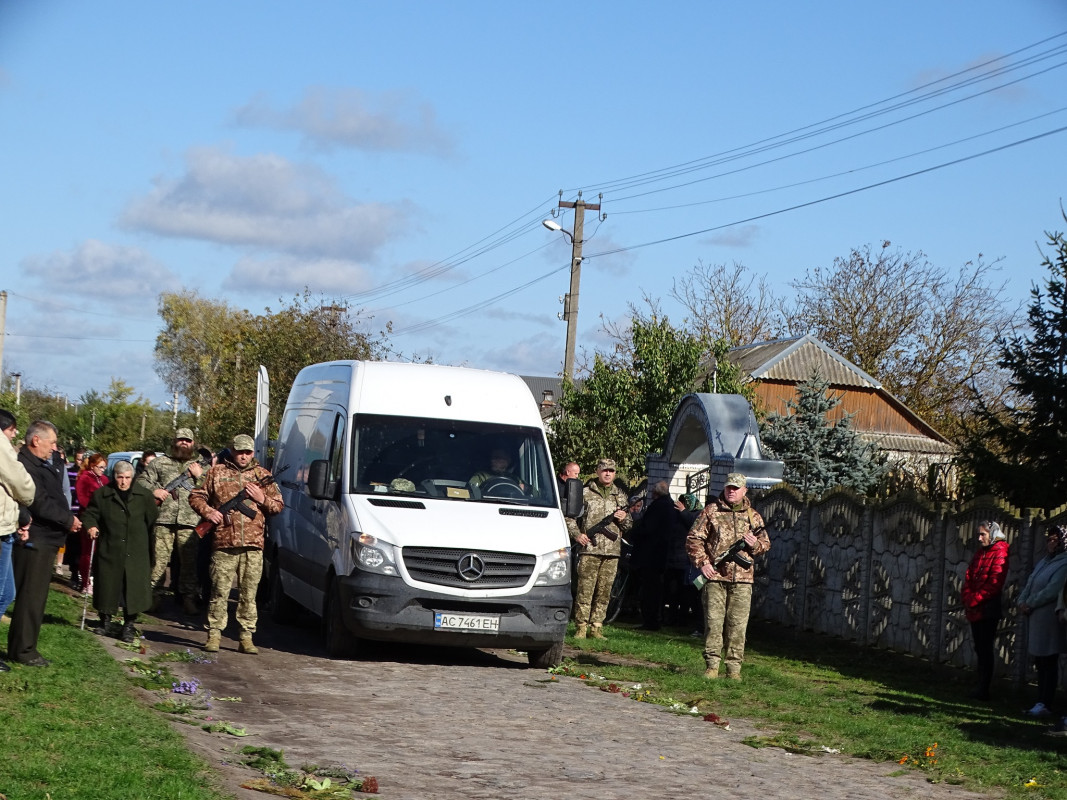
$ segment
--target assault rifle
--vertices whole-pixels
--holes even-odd
[[[238,512],[250,519],[254,519],[258,511],[246,505],[245,501],[249,499],[246,488],[242,488],[233,498],[219,506],[216,510],[223,515],[225,524],[231,512]],[[200,539],[216,529],[216,524],[205,518],[196,526],[195,530]],[[269,474],[253,482],[264,489],[274,483],[274,477]]]
[[[166,484],[163,488],[176,500],[178,499],[178,489],[184,489],[190,492],[195,486],[195,482],[188,470],[186,466],[179,475]],[[212,466],[209,460],[201,458],[197,460],[205,473]],[[162,502],[157,499],[157,504]]]

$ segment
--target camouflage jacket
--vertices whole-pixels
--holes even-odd
[[[588,547],[580,547],[579,553],[618,557],[621,551],[622,535],[633,527],[633,520],[629,514],[621,521],[614,520],[613,515],[616,510],[628,508],[626,493],[614,484],[604,487],[600,486],[598,481],[595,477],[586,483],[583,492],[584,508],[582,516],[577,519],[566,518],[566,522],[572,541],[581,533],[587,534],[592,541]],[[618,536],[614,541],[604,534],[605,530]]]
[[[196,461],[195,457],[189,461],[182,462],[167,456],[159,456],[151,461],[137,479],[136,483],[151,492],[166,487],[169,483],[183,473],[190,464]],[[191,527],[196,526],[200,521],[200,517],[190,506],[189,501],[190,491],[183,488],[176,489],[177,499],[172,495],[162,502],[156,522],[157,525],[177,525]]]
[[[742,539],[745,532],[750,532],[757,537],[757,545],[747,554],[752,558],[770,550],[770,542],[761,515],[753,509],[747,495],[736,508],[731,508],[721,494],[714,502],[705,507],[692,526],[686,540],[686,551],[691,563],[698,569],[708,563],[712,563],[736,542]],[[746,568],[736,564],[732,559],[718,568],[716,576],[709,580],[731,583],[754,583],[754,566]]]
[[[251,547],[263,549],[264,545],[266,515],[278,514],[285,506],[277,485],[273,481],[270,472],[253,459],[244,470],[231,461],[221,461],[207,472],[202,484],[190,494],[190,504],[199,517],[205,514],[212,508],[216,509],[238,495],[246,483],[259,482],[266,496],[261,506],[247,498],[243,505],[256,513],[253,519],[235,510],[228,514],[228,520],[215,529],[214,548]]]

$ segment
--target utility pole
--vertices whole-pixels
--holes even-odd
[[[600,204],[587,204],[582,199],[580,191],[577,200],[573,202],[560,200],[558,204],[560,208],[574,208],[574,228],[571,236],[572,254],[569,291],[564,300],[564,318],[567,324],[564,369],[564,378],[573,382],[577,322],[578,318],[580,275],[584,229],[585,210],[600,211]]]
[[[6,319],[7,291],[0,291],[0,392],[3,388],[3,355],[5,335]]]
[[[173,428],[176,432],[178,425],[178,393],[176,390],[173,395]]]

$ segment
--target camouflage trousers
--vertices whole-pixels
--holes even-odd
[[[197,554],[199,539],[193,527],[165,525],[157,525],[154,529],[154,558],[151,576],[152,592],[157,595],[162,594],[164,580],[173,552],[177,549],[180,572],[180,587],[170,587],[176,589],[182,596],[199,597],[199,585],[197,567]]]
[[[581,554],[578,560],[574,618],[577,624],[602,624],[606,615],[611,590],[618,567],[619,558],[587,554]]]
[[[238,602],[235,616],[242,632],[255,633],[258,619],[256,595],[263,568],[263,550],[254,547],[218,548],[211,554],[210,573],[212,588],[207,617],[208,630],[222,632],[226,627],[228,620],[228,602],[233,583],[236,576],[238,591]]]
[[[705,625],[704,659],[708,668],[716,670],[723,661],[727,675],[739,675],[743,661],[752,593],[752,584],[708,581],[702,591]]]

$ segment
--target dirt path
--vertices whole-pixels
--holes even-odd
[[[989,798],[950,786],[928,784],[917,771],[894,776],[899,767],[829,754],[815,758],[771,748],[755,750],[740,741],[757,730],[743,720],[732,720],[730,730],[590,688],[572,677],[551,681],[546,673],[525,668],[524,660],[500,651],[385,649],[367,661],[337,662],[325,658],[314,629],[272,626],[264,620],[257,638],[261,656],[240,655],[233,640],[226,637],[216,663],[177,665],[218,696],[241,696],[242,703],[218,704],[219,716],[255,734],[242,740],[177,723],[194,749],[218,767],[225,783],[241,797],[262,800],[266,795],[238,788],[241,782],[259,775],[234,764],[234,750],[247,743],[282,749],[289,764],[343,765],[377,777],[385,800],[440,800],[597,798],[705,798],[725,793],[734,798],[796,798],[828,800],[867,798],[928,798],[950,800]],[[162,619],[144,630],[151,652],[174,648],[198,648],[204,637],[200,627]],[[112,647],[117,659],[130,653]]]

